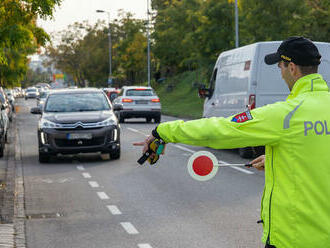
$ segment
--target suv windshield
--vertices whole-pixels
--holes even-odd
[[[93,111],[97,111],[110,110],[110,106],[108,102],[106,97],[101,93],[88,92],[90,93],[81,93],[53,94],[48,97],[45,108],[45,112],[72,112]]]
[[[27,88],[27,92],[36,92],[38,90],[29,88],[28,90]]]
[[[154,94],[152,90],[150,89],[131,89],[126,91],[126,96],[153,96]]]

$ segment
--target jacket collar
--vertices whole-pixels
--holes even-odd
[[[324,91],[329,91],[327,84],[323,79],[322,75],[318,74],[314,73],[316,74],[310,74],[300,78],[296,81],[287,99],[293,99],[297,97],[299,95],[307,92]]]

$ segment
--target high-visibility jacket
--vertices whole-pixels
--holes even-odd
[[[330,93],[327,85],[320,74],[310,74],[297,80],[287,100],[268,105],[227,118],[215,117],[184,122],[179,120],[160,124],[155,131],[165,142],[180,143],[222,149],[265,145],[266,149],[265,174],[265,184],[261,207],[261,216],[264,228],[262,241],[280,248],[305,248],[330,247]]]

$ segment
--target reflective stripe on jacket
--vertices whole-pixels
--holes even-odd
[[[226,118],[216,117],[183,122],[179,120],[160,124],[157,128],[157,133],[166,142],[187,144],[222,149],[265,145],[266,149],[265,174],[265,184],[261,207],[261,216],[264,228],[262,240],[264,243],[268,242],[278,248],[297,248],[330,247],[330,94],[327,85],[320,74],[311,74],[298,79],[286,101],[272,104]]]

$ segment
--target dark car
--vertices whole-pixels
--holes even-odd
[[[42,114],[39,123],[38,131],[39,159],[41,163],[49,161],[51,155],[62,154],[70,154],[95,152],[108,153],[111,159],[120,159],[120,128],[116,117],[112,110],[112,106],[106,95],[101,90],[90,88],[85,89],[69,89],[50,92],[44,106],[43,111],[39,108],[32,108],[30,113],[37,114]]]

